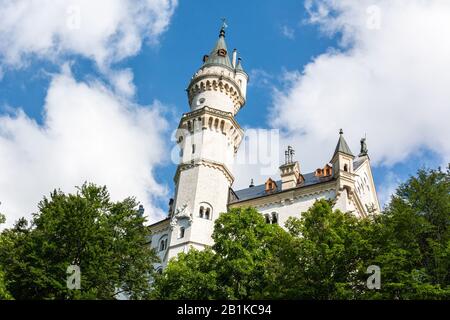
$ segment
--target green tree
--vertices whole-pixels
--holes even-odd
[[[170,261],[168,267],[155,281],[155,289],[158,298],[225,299],[259,299],[263,298],[284,299],[448,299],[450,295],[450,236],[449,232],[450,216],[450,197],[449,170],[445,173],[440,170],[419,170],[416,175],[400,186],[383,213],[365,218],[358,218],[352,214],[332,209],[333,203],[326,200],[319,200],[298,218],[290,218],[286,224],[287,232],[277,226],[266,224],[262,216],[255,209],[249,208],[234,209],[220,216],[216,222],[213,237],[215,243],[212,249],[201,252],[191,251]],[[381,272],[381,290],[372,290],[367,287],[367,268],[372,265],[380,266]]]
[[[112,202],[106,187],[99,187],[92,184],[85,184],[74,194],[65,194],[60,191],[51,192],[50,198],[45,198],[38,204],[39,212],[34,214],[30,226],[25,219],[20,219],[12,229],[3,231],[0,249],[0,260],[4,262],[4,269],[7,287],[16,299],[115,299],[120,292],[137,299],[147,297],[150,291],[150,280],[153,273],[153,263],[157,261],[156,255],[148,245],[148,231],[144,224],[145,220],[136,209],[137,203],[132,197],[119,202]],[[68,290],[66,283],[68,265],[78,265],[81,271],[81,290]]]
[[[277,225],[273,224],[267,224],[262,215],[253,208],[248,207],[232,209],[227,213],[222,214],[215,222],[215,228],[212,237],[214,241],[213,250],[217,253],[219,261],[217,269],[221,293],[220,297],[227,299],[258,299],[269,298],[265,290],[270,280],[267,268],[276,244],[277,235],[285,233],[283,229]]]
[[[381,247],[380,252],[375,258],[373,262],[381,267],[383,289],[376,294],[368,292],[372,297],[388,299],[438,299],[450,297],[450,178],[449,171],[420,169],[416,176],[412,177],[405,183],[400,185],[383,214],[378,217],[377,222],[382,226],[380,236]]]
[[[279,246],[274,254],[275,259],[270,265],[274,275],[272,285],[270,290],[272,297],[287,299],[348,299],[356,297],[362,285],[362,277],[367,267],[366,262],[371,256],[373,248],[370,242],[373,226],[370,219],[359,219],[350,213],[343,213],[338,210],[332,210],[332,204],[326,200],[319,200],[307,211],[302,214],[301,218],[290,218],[286,225],[291,236],[284,236],[279,242]]]
[[[152,293],[153,299],[162,299],[175,300],[179,299],[200,300],[209,300],[218,298],[218,282],[216,268],[217,262],[217,258],[214,252],[210,249],[199,251],[193,249],[186,253],[180,253],[176,260],[171,260],[163,273],[155,276],[155,285]]]
[[[4,265],[0,263],[0,300],[7,300],[12,299],[12,297],[10,293],[8,291],[6,287],[5,278],[4,272],[3,271]],[[4,215],[0,213],[0,225],[4,223],[6,220]],[[3,242],[1,234],[0,235],[0,248]]]
[[[269,280],[267,272],[267,263],[270,259],[272,249],[274,245],[275,234],[284,232],[279,226],[266,224],[265,220],[254,208],[231,209],[228,213],[222,213],[215,223],[213,238],[215,243],[212,248],[201,252],[194,250],[178,255],[177,259],[171,260],[162,275],[156,276],[154,296],[160,299],[259,299],[268,297],[264,290]]]

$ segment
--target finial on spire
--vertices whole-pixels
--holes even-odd
[[[221,21],[222,19],[222,25],[219,36],[220,36],[224,37],[225,35],[225,29],[229,26],[226,23],[226,18],[222,18]]]
[[[339,132],[340,135],[343,135],[343,129],[341,128]]]
[[[252,177],[249,187],[251,187],[249,188],[254,187],[254,181]]]

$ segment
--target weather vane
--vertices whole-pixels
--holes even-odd
[[[228,25],[226,23],[226,18],[223,17],[221,20],[222,20],[222,29],[224,29],[228,27]]]

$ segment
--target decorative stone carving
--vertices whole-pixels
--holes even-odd
[[[172,217],[170,225],[172,230],[177,224],[178,222],[178,220],[187,219],[188,219],[189,223],[190,224],[191,224],[193,220],[193,215],[191,211],[190,214],[187,210],[187,204],[185,204],[180,207],[177,208]]]

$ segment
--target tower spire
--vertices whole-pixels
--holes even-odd
[[[343,131],[344,130],[340,129],[339,134],[339,139],[335,149],[334,154],[335,155],[340,152],[351,156],[353,157],[353,154],[350,149],[343,135]]]
[[[233,68],[228,54],[227,47],[225,40],[225,30],[227,27],[224,17],[222,20],[223,22],[220,30],[219,37],[214,47],[208,56],[205,56],[203,66],[208,65],[224,65],[230,68]]]

